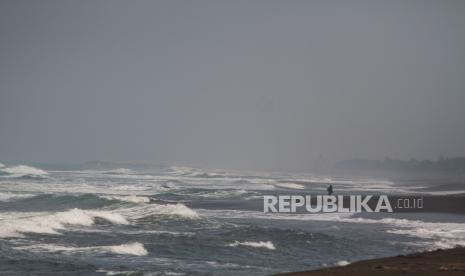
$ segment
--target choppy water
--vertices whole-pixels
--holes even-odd
[[[186,167],[146,168],[140,170],[132,168],[54,171],[24,166],[0,166],[0,274],[112,275],[267,275],[279,272],[301,270],[341,264],[362,259],[401,254],[426,249],[465,245],[465,217],[459,214],[357,214],[303,214],[289,215],[265,214],[261,212],[262,196],[266,194],[292,193],[311,194],[323,193],[330,182],[339,193],[391,194],[414,193],[416,187],[405,188],[387,180],[322,176],[299,174],[208,171]]]

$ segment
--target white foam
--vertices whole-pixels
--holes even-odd
[[[169,169],[170,172],[175,174],[176,175],[190,175],[202,173],[202,171],[198,169],[186,166],[171,166]]]
[[[275,186],[282,187],[282,188],[299,189],[305,189],[305,186],[300,184],[292,183],[279,183],[275,184]]]
[[[184,205],[180,203],[174,204],[158,204],[152,203],[150,204],[144,204],[131,207],[117,209],[118,213],[120,213],[132,218],[138,219],[150,216],[159,215],[176,216],[193,219],[197,219],[200,217],[197,212]]]
[[[410,236],[423,239],[426,243],[428,249],[432,249],[443,248],[441,249],[451,248],[457,246],[465,246],[465,223],[433,223],[413,221],[408,221],[409,225],[396,224],[397,228],[386,231],[389,233]]]
[[[165,235],[169,235],[177,237],[183,237],[181,236],[187,237],[191,237],[195,236],[195,233],[193,232],[178,232],[174,231],[158,230],[137,230],[133,231],[118,231],[118,233],[131,234],[129,235],[140,234],[154,234]]]
[[[125,244],[113,246],[101,247],[100,248],[108,249],[111,252],[118,254],[123,254],[139,256],[143,256],[148,254],[148,251],[145,249],[143,244],[138,242],[134,242],[134,243]]]
[[[132,275],[136,273],[135,271],[118,271],[110,270],[100,269],[95,272],[104,273],[108,276],[119,275]]]
[[[147,186],[131,185],[122,185],[120,186],[116,186],[112,188],[116,190],[133,191],[141,191],[148,190],[151,188]]]
[[[207,264],[209,266],[216,268],[221,268],[231,270],[231,269],[242,268],[254,268],[256,269],[260,267],[246,265],[242,264],[230,263],[222,263],[214,261],[206,261],[205,264]]]
[[[146,203],[150,202],[150,197],[132,195],[124,196],[106,195],[101,195],[98,197],[105,199],[111,200],[115,200],[127,202],[136,203]]]
[[[4,167],[6,166],[2,163],[0,163],[0,168]]]
[[[51,194],[55,193],[76,194],[88,194],[90,193],[98,195],[111,195],[126,196],[130,195],[139,196],[147,196],[156,194],[162,190],[166,190],[166,188],[162,188],[162,185],[158,183],[144,183],[132,185],[118,185],[111,181],[96,183],[91,182],[87,183],[73,175],[69,176],[67,174],[67,179],[63,181],[60,180],[60,176],[53,175],[55,179],[49,178],[51,181],[43,182],[38,185],[29,181],[15,180],[14,182],[9,180],[0,181],[0,191],[7,191],[11,192]],[[72,181],[68,180],[70,178],[74,178]],[[7,175],[7,178],[12,176]]]
[[[422,193],[434,195],[448,195],[461,194],[465,194],[465,190],[449,190],[447,191],[430,191],[424,192],[420,191],[417,193]]]
[[[204,193],[199,195],[200,197],[211,198],[225,198],[229,197],[238,196],[248,193],[246,190],[242,189],[238,190],[219,190],[217,191]]]
[[[259,212],[255,211],[233,210],[222,210],[218,209],[214,210],[210,209],[197,209],[196,211],[201,215],[209,217],[226,218],[242,218],[251,219],[255,218],[262,219],[285,220],[302,220],[325,221],[341,221],[345,218],[351,217],[353,215],[349,213],[325,213],[303,214],[291,214],[269,213]]]
[[[35,194],[16,193],[6,192],[5,193],[1,192],[0,193],[0,201],[7,202],[13,201],[21,199],[30,198],[36,196]]]
[[[1,238],[10,237],[23,237],[23,233],[53,234],[58,235],[60,234],[59,230],[65,230],[67,225],[71,225],[90,226],[94,224],[96,218],[100,218],[115,224],[129,224],[125,217],[119,214],[108,211],[88,210],[75,209],[63,212],[51,213],[42,212],[20,213],[0,213],[0,222],[1,220],[0,235]]]
[[[345,260],[340,260],[342,261],[339,261],[335,264],[338,266],[346,266],[350,264],[349,262]]]
[[[345,178],[340,178],[334,179],[329,177],[319,176],[313,176],[309,177],[284,178],[283,180],[291,182],[300,182],[309,183],[328,184],[337,185],[336,189],[344,191],[367,191],[390,192],[406,192],[406,190],[401,190],[397,187],[394,186],[394,182],[386,180],[373,179],[355,178],[351,179]],[[320,188],[313,185],[312,185],[312,188]]]
[[[31,175],[32,176],[42,176],[47,175],[47,172],[43,170],[31,166],[21,165],[17,165],[19,166],[7,167],[2,167],[0,170],[9,174],[13,177],[18,177]]]
[[[426,222],[419,220],[413,220],[392,218],[374,219],[355,217],[350,213],[327,213],[305,214],[279,214],[248,211],[228,210],[211,210],[199,209],[198,211],[201,215],[225,218],[256,218],[265,219],[288,220],[328,221],[333,222],[372,224],[380,224],[393,227],[385,231],[392,234],[406,235],[424,240],[418,244],[429,250],[440,248],[451,248],[457,246],[465,246],[465,223],[435,222]]]
[[[276,248],[272,242],[270,241],[257,241],[259,242],[251,241],[246,241],[242,242],[236,241],[227,245],[233,247],[241,246],[245,246],[257,248],[262,248],[270,250],[276,250]]]
[[[145,248],[143,244],[138,242],[109,246],[78,247],[64,246],[53,244],[39,244],[26,246],[22,246],[14,247],[14,249],[21,250],[25,250],[33,252],[41,252],[45,251],[50,252],[75,253],[91,252],[100,253],[111,253],[125,255],[144,256],[148,254],[148,252]]]

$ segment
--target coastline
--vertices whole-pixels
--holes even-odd
[[[458,247],[450,249],[440,249],[433,251],[427,251],[405,255],[360,261],[344,266],[332,267],[315,270],[274,274],[277,276],[319,276],[325,275],[342,276],[358,275],[362,276],[367,275],[419,275],[424,276],[447,275],[465,275],[465,247]]]

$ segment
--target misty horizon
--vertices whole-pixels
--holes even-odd
[[[171,164],[184,164],[222,168],[311,171],[320,158],[328,164],[355,158],[383,160],[386,156],[395,159],[437,160],[441,156],[452,157],[465,156],[465,54],[465,22],[463,1],[311,1],[199,1],[193,2],[143,1],[0,1],[0,60],[0,163],[79,163],[94,159],[121,162],[139,160]]]

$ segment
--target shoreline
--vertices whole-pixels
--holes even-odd
[[[346,275],[344,276],[385,275],[417,275],[421,276],[450,275],[465,275],[465,247],[458,247],[450,249],[440,249],[433,251],[427,251],[405,255],[358,261],[350,264],[346,266],[342,266],[323,268],[315,270],[275,274],[275,276],[319,276],[326,275],[339,276]]]

